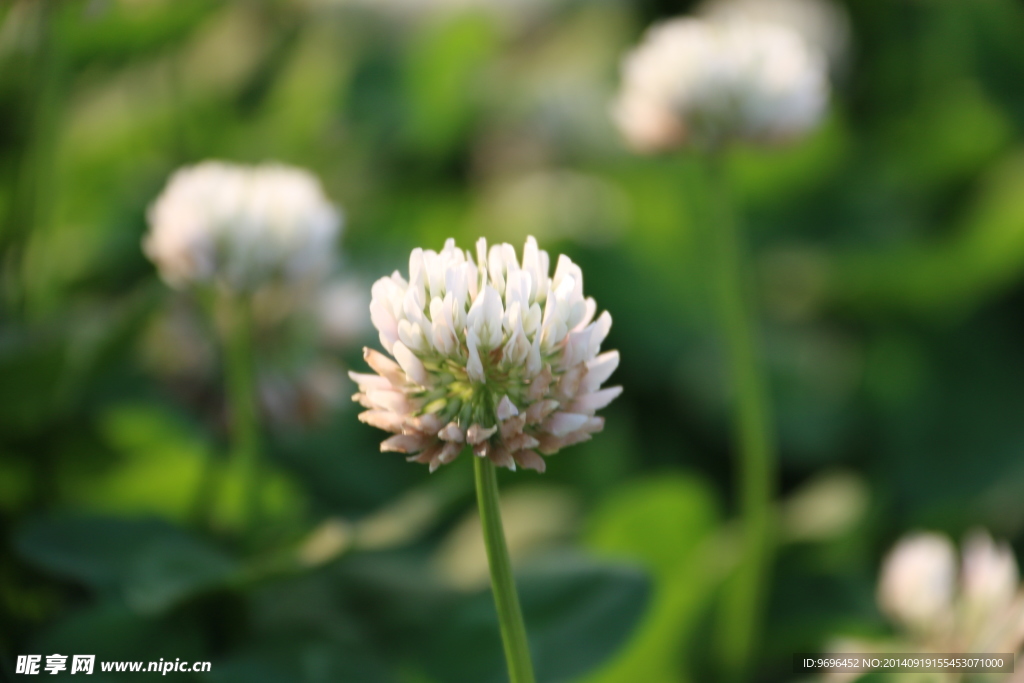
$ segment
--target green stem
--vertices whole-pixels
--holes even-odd
[[[229,301],[230,317],[225,339],[227,393],[231,419],[231,462],[238,471],[243,498],[243,513],[242,528],[244,532],[251,533],[257,528],[261,520],[260,499],[260,442],[258,421],[255,364],[252,347],[252,321],[249,301],[243,298],[235,298]]]
[[[510,683],[531,683],[535,681],[524,622],[514,581],[509,554],[506,543],[500,513],[496,470],[489,458],[473,456],[478,504],[490,571],[492,587],[509,674]]]
[[[753,305],[749,299],[749,284],[746,277],[751,271],[746,259],[741,228],[731,210],[726,181],[720,168],[712,166],[710,176],[712,186],[709,193],[714,215],[708,226],[713,235],[716,298],[728,352],[735,407],[735,426],[738,443],[737,473],[742,523],[742,549],[739,565],[725,596],[722,631],[719,649],[728,674],[734,680],[743,679],[748,673],[761,624],[765,590],[773,552],[773,534],[770,508],[775,489],[776,457],[764,371],[757,350]]]

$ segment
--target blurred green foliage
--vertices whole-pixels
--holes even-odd
[[[466,461],[433,475],[377,448],[378,437],[344,400],[313,422],[267,426],[274,481],[270,519],[255,550],[239,542],[216,351],[186,381],[160,368],[161,318],[189,298],[166,290],[139,249],[147,206],[175,167],[211,157],[246,162],[274,159],[314,169],[348,217],[339,271],[364,283],[400,267],[412,246],[439,247],[448,236],[467,246],[480,235],[518,245],[527,234],[582,264],[588,293],[614,316],[609,347],[621,350],[623,395],[607,412],[606,433],[551,460],[544,481],[573,492],[584,514],[554,522],[570,531],[522,556],[521,587],[541,681],[672,683],[717,679],[709,647],[715,593],[735,554],[729,408],[699,229],[704,171],[694,157],[640,159],[625,152],[607,116],[620,57],[650,21],[687,10],[686,3],[563,0],[493,3],[500,9],[455,11],[339,0],[6,0],[0,7],[0,671],[10,674],[17,653],[95,653],[102,659],[210,659],[209,681],[487,682],[505,680],[492,604],[483,587],[451,586],[436,558],[473,502]],[[757,678],[788,681],[792,652],[820,650],[833,635],[886,633],[871,596],[879,557],[897,535],[919,526],[959,533],[980,524],[1024,550],[1024,277],[1024,7],[1015,0],[867,0],[847,3],[856,47],[837,79],[830,117],[812,137],[786,149],[733,151],[726,166],[751,238],[764,353],[769,364],[787,500],[823,471],[841,468],[868,493],[848,523],[811,535],[792,532],[778,559]],[[323,557],[309,551],[319,529],[379,528],[391,524],[375,544],[339,535]],[[336,360],[359,369],[359,343],[377,344],[364,328]],[[539,480],[530,472],[501,477],[505,489],[531,489]]]

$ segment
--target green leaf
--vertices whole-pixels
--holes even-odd
[[[15,547],[26,560],[51,573],[81,582],[100,592],[120,598],[132,609],[141,614],[160,613],[193,596],[226,584],[236,573],[236,564],[219,550],[162,521],[154,519],[134,520],[94,517],[64,517],[29,521],[16,532]]]
[[[650,569],[655,579],[653,605],[631,642],[610,664],[595,675],[584,679],[590,683],[665,683],[686,681],[684,644],[694,631],[701,613],[706,607],[715,587],[713,568],[714,538],[718,523],[717,503],[707,484],[697,478],[675,473],[665,473],[657,477],[640,480],[624,485],[593,513],[587,544],[602,555],[639,562]]]

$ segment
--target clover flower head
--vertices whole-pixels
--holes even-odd
[[[251,292],[273,282],[292,284],[319,280],[329,270],[342,216],[326,198],[317,179],[307,171],[278,164],[246,166],[210,161],[176,171],[148,212],[150,229],[143,242],[143,251],[156,264],[164,280],[174,288],[215,282],[237,292]]]
[[[934,624],[951,610],[956,578],[956,553],[952,543],[946,536],[935,533],[921,533],[902,539],[887,556],[884,562],[878,588],[878,602],[883,611],[895,621],[913,630],[924,628]]]
[[[746,21],[719,21],[679,18],[653,25],[640,45],[624,59],[622,88],[613,110],[614,117],[627,142],[640,153],[662,151],[685,145],[707,146],[734,139],[763,143],[794,138],[814,127],[824,113],[828,94],[827,65],[824,56],[791,29],[774,23]]]
[[[596,305],[592,298],[584,298],[582,270],[567,257],[560,255],[553,276],[549,276],[550,258],[530,236],[520,261],[509,243],[488,247],[485,238],[476,243],[476,258],[449,239],[441,252],[416,248],[410,256],[408,281],[398,272],[377,281],[372,288],[371,319],[389,356],[367,348],[363,356],[376,374],[349,373],[360,389],[353,398],[367,409],[359,418],[364,422],[395,434],[383,442],[380,449],[410,454],[408,460],[428,464],[431,471],[455,459],[467,445],[478,456],[490,458],[497,466],[545,471],[545,456],[587,439],[603,429],[603,418],[594,415],[621,393],[621,387],[600,388],[619,364],[618,351],[598,352],[612,325],[607,311],[595,319]]]
[[[997,544],[986,531],[976,531],[965,540],[959,568],[955,549],[949,537],[936,533],[917,533],[902,539],[884,559],[878,590],[878,602],[882,610],[920,644],[939,652],[1017,652],[1024,644],[1024,592],[1020,591],[1018,565],[1007,543]]]
[[[697,11],[702,17],[719,21],[753,21],[777,24],[794,30],[808,43],[822,52],[834,68],[842,65],[850,49],[851,33],[849,17],[843,6],[833,0],[706,0]]]

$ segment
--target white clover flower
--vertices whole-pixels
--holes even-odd
[[[878,599],[881,609],[914,638],[917,644],[937,652],[1018,652],[1024,644],[1024,593],[1020,590],[1017,564],[1009,545],[995,543],[986,532],[978,531],[969,536],[963,545],[962,564],[958,573],[955,548],[947,537],[934,533],[914,534],[900,541],[885,559],[879,583]]]
[[[588,439],[603,428],[603,418],[594,415],[621,393],[621,387],[600,388],[619,364],[618,351],[598,353],[612,323],[607,311],[594,319],[596,304],[592,298],[584,298],[582,272],[568,257],[560,255],[553,277],[549,277],[549,256],[529,237],[520,263],[509,243],[488,247],[484,239],[478,240],[475,259],[449,239],[440,253],[417,248],[411,253],[408,281],[397,272],[374,283],[370,314],[383,346],[395,359],[368,348],[363,355],[376,374],[349,373],[360,389],[353,398],[368,409],[359,416],[363,422],[396,434],[383,442],[380,449],[410,454],[409,460],[429,464],[431,471],[455,459],[468,444],[477,455],[514,470],[518,466],[544,472],[544,456]]]
[[[952,542],[945,536],[935,533],[921,533],[902,539],[885,558],[878,586],[878,602],[881,609],[895,621],[914,631],[926,630],[942,626],[941,621],[951,613],[956,575],[956,554]]]
[[[326,274],[332,262],[334,247],[341,225],[341,216],[325,196],[317,179],[306,170],[275,164],[250,167],[211,161],[178,170],[149,210],[150,230],[143,242],[143,251],[157,266],[164,281],[175,287],[217,282],[239,292],[251,292],[271,282],[296,283],[317,280]]]
[[[657,152],[688,144],[709,145],[733,139],[767,142],[791,138],[808,131],[820,120],[827,106],[828,89],[826,59],[791,29],[771,23],[731,21],[724,22],[679,18],[651,26],[641,44],[624,59],[622,88],[612,114],[628,143],[640,152]]]
[[[698,15],[717,21],[739,21],[773,23],[792,29],[810,45],[822,52],[834,68],[842,65],[850,48],[851,37],[850,20],[845,8],[832,0],[709,0],[701,4]]]

